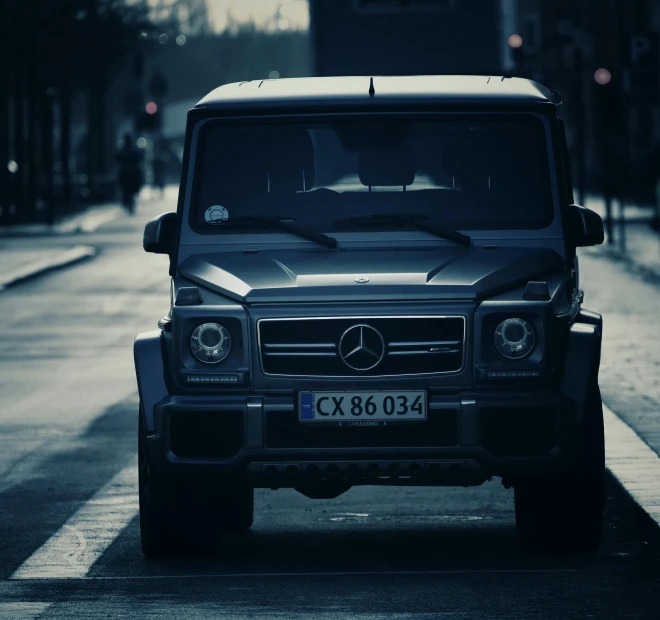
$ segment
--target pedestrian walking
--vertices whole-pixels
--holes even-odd
[[[122,204],[131,215],[135,210],[135,197],[139,190],[141,185],[142,179],[139,154],[133,143],[132,135],[129,132],[124,135],[122,146],[117,155],[118,171],[118,182],[121,190]]]
[[[153,171],[153,188],[158,191],[161,198],[162,198],[164,193],[167,159],[167,154],[165,145],[163,143],[159,143],[154,150],[152,163]]]

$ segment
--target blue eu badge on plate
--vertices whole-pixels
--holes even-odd
[[[301,393],[300,398],[300,419],[305,420],[310,420],[314,419],[315,415],[314,410],[314,393]]]

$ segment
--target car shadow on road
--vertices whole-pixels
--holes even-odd
[[[257,517],[252,530],[245,533],[228,533],[219,552],[214,557],[187,559],[146,560],[141,556],[138,520],[134,520],[90,573],[90,577],[150,577],[249,575],[259,576],[368,573],[465,572],[479,573],[556,571],[561,572],[598,570],[606,562],[614,564],[632,559],[645,552],[645,541],[635,539],[634,524],[628,522],[628,516],[620,516],[619,497],[612,495],[617,490],[608,489],[612,508],[608,513],[603,544],[597,554],[558,555],[526,553],[518,547],[512,511],[491,517],[466,514],[380,516],[362,517],[367,513],[345,512],[347,506],[339,506],[336,511],[303,512],[290,524],[278,518]]]

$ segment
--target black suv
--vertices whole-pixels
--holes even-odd
[[[170,255],[171,307],[156,331],[138,335],[134,350],[141,405],[139,419],[140,521],[143,553],[156,556],[214,550],[223,530],[247,530],[253,522],[254,488],[293,488],[312,498],[334,498],[355,485],[478,485],[496,476],[514,488],[517,530],[525,548],[558,551],[594,550],[599,544],[603,510],[604,438],[598,375],[601,344],[601,316],[583,309],[576,248],[603,242],[603,225],[599,215],[574,204],[559,96],[533,81],[498,77],[420,76],[289,79],[228,84],[207,95],[188,115],[183,171],[177,213],[165,213],[145,226],[144,250]]]

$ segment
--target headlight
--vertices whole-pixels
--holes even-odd
[[[497,327],[494,334],[494,341],[497,351],[503,356],[510,359],[519,359],[525,357],[533,350],[536,339],[534,329],[531,324],[524,320],[519,318],[510,318],[501,322]]]
[[[229,332],[224,326],[214,323],[205,323],[198,326],[191,335],[191,349],[195,357],[201,362],[210,364],[217,363],[226,358],[230,351],[231,347],[231,338]]]

